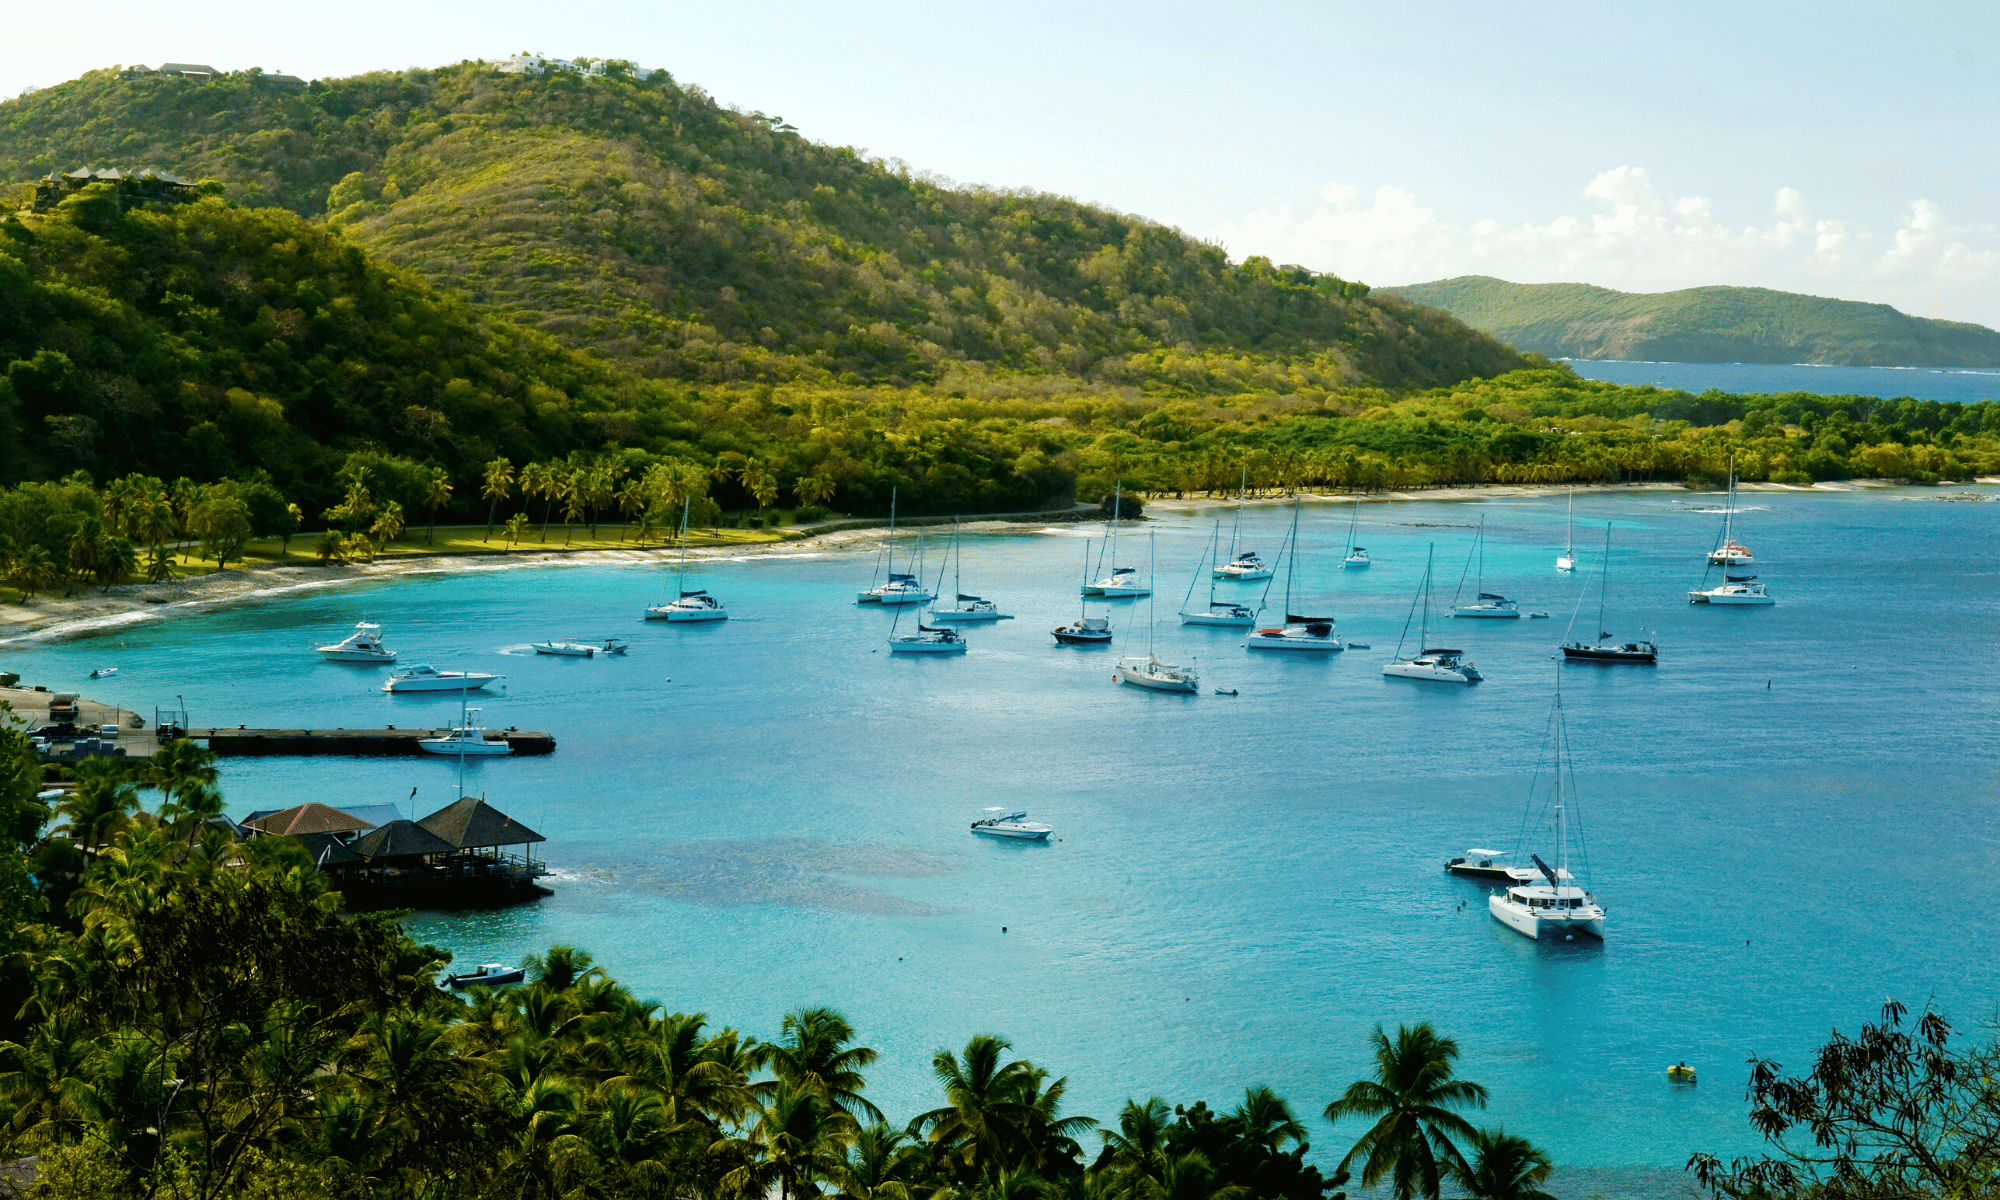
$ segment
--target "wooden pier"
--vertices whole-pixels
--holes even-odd
[[[445,736],[449,729],[282,729],[237,727],[233,728],[188,728],[187,736],[204,741],[218,756],[282,756],[305,755],[387,756],[424,754],[418,740]],[[545,755],[553,752],[557,743],[550,733],[509,730],[495,732],[511,746],[514,755]]]

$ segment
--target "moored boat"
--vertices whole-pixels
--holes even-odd
[[[646,607],[643,619],[666,621],[670,623],[697,623],[727,621],[728,614],[723,604],[704,589],[686,589],[682,586],[675,599],[666,604]],[[684,506],[679,563],[677,572],[680,583],[685,584],[687,576],[688,523],[691,501],[689,497],[684,499]]]
[[[1291,612],[1292,586],[1299,557],[1298,530],[1301,502],[1295,498],[1293,523],[1281,553],[1286,569],[1285,624],[1257,629],[1246,637],[1245,648],[1293,651],[1322,652],[1340,651],[1346,647],[1335,634],[1335,620],[1330,617],[1301,616]]]
[[[1705,604],[1723,606],[1755,606],[1774,605],[1776,600],[1767,593],[1765,585],[1753,575],[1739,576],[1725,574],[1725,583],[1714,588],[1692,590],[1687,594],[1690,604]]]
[[[987,815],[971,824],[971,831],[976,835],[1021,840],[1046,840],[1052,832],[1052,827],[1042,823],[1027,821],[1028,813],[1024,810],[991,807],[983,810]]]
[[[1162,662],[1150,654],[1142,658],[1134,657],[1119,660],[1113,678],[1115,682],[1156,691],[1194,694],[1199,692],[1200,677],[1195,669]]]
[[[358,622],[354,632],[338,643],[316,647],[316,652],[329,661],[377,664],[393,663],[398,655],[381,644],[380,625],[368,622]]]
[[[1611,633],[1603,630],[1608,590],[1608,573],[1610,561],[1610,522],[1606,522],[1604,556],[1600,571],[1600,612],[1598,620],[1600,631],[1595,641],[1588,644],[1576,639],[1565,644],[1562,649],[1566,660],[1612,663],[1655,664],[1657,660],[1657,648],[1652,641],[1615,642]]]
[[[1560,692],[1561,672],[1558,668],[1554,710],[1548,735],[1553,748],[1551,785],[1542,803],[1548,806],[1538,812],[1535,786],[1530,783],[1528,825],[1554,829],[1553,866],[1534,853],[1528,856],[1543,882],[1517,881],[1488,897],[1489,914],[1498,922],[1531,939],[1572,941],[1579,932],[1602,940],[1605,935],[1605,911],[1592,892],[1581,886],[1569,868],[1569,843],[1576,797],[1567,756],[1566,731]]]
[[[912,635],[890,636],[889,647],[893,653],[928,653],[933,654],[964,653],[970,645],[952,626],[934,627],[920,624],[918,634]]]
[[[462,671],[441,671],[429,664],[397,670],[382,686],[383,691],[391,693],[480,690],[504,675]]]
[[[447,731],[444,736],[419,739],[418,744],[425,753],[449,756],[501,756],[513,754],[513,748],[505,738],[474,724],[471,719],[479,713],[480,709],[468,709],[462,717],[461,724]]]
[[[499,987],[523,982],[526,973],[520,968],[510,968],[500,964],[483,964],[474,972],[446,975],[445,980],[447,985],[456,991],[475,986]]]
[[[1421,605],[1419,652],[1407,658],[1401,654],[1403,641],[1400,637],[1396,657],[1382,668],[1384,676],[1467,685],[1481,681],[1483,677],[1474,664],[1463,659],[1463,650],[1426,647],[1433,551],[1427,553],[1426,571],[1413,603],[1413,613]],[[1408,623],[1406,618],[1405,637]]]
[[[1500,860],[1508,856],[1503,851],[1474,847],[1466,851],[1467,857],[1455,857],[1447,861],[1444,868],[1447,873],[1458,877],[1509,883],[1528,882],[1537,876],[1532,869],[1509,866]]]
[[[1483,572],[1484,555],[1483,548],[1485,519],[1482,515],[1479,531],[1475,540],[1474,554],[1477,558],[1478,568],[1475,585],[1478,599],[1474,604],[1453,606],[1452,615],[1457,618],[1518,619],[1522,616],[1518,608],[1518,602],[1500,594],[1484,591]]]

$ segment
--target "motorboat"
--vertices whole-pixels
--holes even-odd
[[[1256,623],[1255,610],[1243,605],[1225,601],[1211,600],[1206,610],[1194,612],[1182,612],[1180,616],[1183,624],[1215,627],[1248,628]]]
[[[1216,568],[1213,578],[1243,582],[1268,579],[1274,574],[1273,569],[1265,564],[1255,551],[1244,551],[1237,554],[1231,561]]]
[[[1344,650],[1345,646],[1335,634],[1335,622],[1333,618],[1316,618],[1287,614],[1285,625],[1257,629],[1246,637],[1245,646],[1252,649],[1331,652]]]
[[[444,736],[418,739],[418,746],[426,753],[450,756],[502,756],[512,754],[514,749],[507,740],[473,724],[471,718],[479,713],[480,709],[469,709],[463,717],[460,725],[447,731]]]
[[[1565,548],[1556,560],[1556,566],[1559,571],[1570,572],[1576,568],[1576,558],[1573,543],[1573,523],[1574,489],[1569,489],[1568,508],[1566,515]]]
[[[601,655],[622,656],[627,653],[628,647],[623,641],[617,638],[607,638],[596,647],[596,652]]]
[[[1535,853],[1528,856],[1535,870],[1527,880],[1516,880],[1488,897],[1489,913],[1496,921],[1531,939],[1573,941],[1579,933],[1602,939],[1605,935],[1605,911],[1592,892],[1581,886],[1569,869],[1568,847],[1577,792],[1567,754],[1566,731],[1560,691],[1561,671],[1558,667],[1554,709],[1549,726],[1553,768],[1550,787],[1538,797],[1534,782],[1530,784],[1524,828],[1553,829],[1553,866]]]
[[[88,677],[95,679],[107,678],[118,674],[119,668],[113,666],[99,668],[92,671]]]
[[[329,661],[378,664],[394,663],[397,653],[382,646],[379,624],[358,622],[353,633],[338,643],[316,647],[316,652]]]
[[[918,633],[914,635],[890,636],[889,647],[893,653],[964,653],[968,648],[968,642],[950,625],[937,627],[920,624]]]
[[[499,987],[524,982],[525,974],[522,968],[510,968],[500,964],[483,964],[474,972],[462,974],[448,974],[445,978],[446,984],[455,991],[474,986]]]
[[[1750,606],[1775,605],[1775,598],[1768,595],[1764,584],[1754,576],[1738,576],[1725,574],[1725,583],[1715,588],[1691,590],[1688,594],[1690,604]]]
[[[1467,850],[1466,857],[1455,857],[1447,861],[1444,868],[1447,873],[1458,877],[1501,882],[1510,884],[1528,882],[1536,878],[1536,872],[1532,869],[1509,866],[1499,860],[1508,857],[1504,851],[1474,847]]]
[[[971,830],[975,835],[1022,840],[1046,840],[1052,832],[1052,827],[1042,823],[1026,821],[1027,811],[992,807],[982,810],[986,815],[971,824]]]
[[[1400,658],[1383,666],[1383,675],[1389,676],[1458,684],[1472,684],[1482,680],[1483,676],[1474,664],[1464,659],[1462,650],[1442,648],[1425,648],[1418,655],[1407,659]]]
[[[532,643],[531,647],[536,654],[557,656],[591,658],[598,652],[598,647],[589,643],[572,641],[552,642]]]
[[[1724,528],[1721,535],[1721,542],[1707,555],[1707,561],[1710,565],[1733,566],[1746,566],[1753,564],[1753,556],[1748,547],[1742,544],[1733,535],[1733,520],[1737,507],[1737,483],[1733,467],[1733,456],[1730,456],[1728,471],[1728,489]]]
[[[460,671],[441,671],[428,664],[397,670],[382,686],[382,690],[389,693],[454,691],[461,692],[482,689],[491,683],[506,677],[502,675]]]
[[[1114,682],[1156,691],[1195,694],[1199,692],[1199,676],[1196,670],[1162,662],[1150,654],[1144,658],[1132,657],[1119,660],[1113,675]]]
[[[668,604],[648,607],[645,614],[645,620],[662,620],[673,623],[726,621],[728,614],[723,604],[704,590],[680,591],[679,596]]]
[[[1114,640],[1108,617],[1083,617],[1067,626],[1057,627],[1052,633],[1059,644],[1087,646],[1108,645]]]
[[[1474,553],[1477,557],[1478,571],[1475,582],[1477,602],[1467,605],[1453,605],[1452,616],[1461,618],[1518,619],[1523,615],[1519,610],[1517,602],[1499,594],[1485,591],[1483,585],[1483,548],[1485,520],[1482,516],[1479,532],[1475,540]]]
[[[1600,632],[1592,644],[1573,639],[1562,647],[1565,660],[1651,665],[1657,663],[1657,647],[1650,641],[1616,642],[1610,632],[1604,631],[1606,602],[1608,597],[1608,575],[1610,560],[1610,522],[1606,522],[1603,562],[1600,571],[1600,612],[1598,620]]]
[[[1106,598],[1139,598],[1151,595],[1150,589],[1140,584],[1134,567],[1114,567],[1111,573],[1104,578],[1084,586],[1083,595]]]
[[[1354,499],[1354,508],[1351,516],[1348,542],[1349,552],[1343,561],[1343,568],[1366,568],[1372,564],[1368,551],[1363,547],[1353,544],[1358,529],[1358,516],[1360,500],[1358,493]]]

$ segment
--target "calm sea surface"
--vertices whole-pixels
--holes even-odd
[[[871,577],[873,551],[711,562],[704,577],[736,617],[718,628],[647,626],[636,618],[672,584],[661,567],[584,565],[411,577],[3,647],[6,670],[144,710],[183,695],[197,724],[367,726],[447,723],[457,701],[382,695],[379,671],[320,663],[307,648],[375,619],[407,662],[505,671],[506,691],[483,700],[485,723],[555,732],[554,756],[472,764],[466,784],[547,836],[557,895],[535,906],[484,914],[418,914],[414,930],[473,965],[573,942],[646,997],[767,1037],[792,1007],[837,1005],[881,1053],[869,1094],[893,1115],[934,1105],[928,1055],[989,1031],[1070,1080],[1075,1110],[1109,1120],[1128,1096],[1232,1104],[1247,1084],[1270,1083],[1312,1119],[1318,1156],[1331,1162],[1356,1131],[1326,1129],[1317,1110],[1367,1068],[1366,1032],[1377,1022],[1429,1020],[1461,1041],[1465,1074],[1492,1089],[1488,1121],[1528,1135],[1607,1194],[1658,1192],[1693,1151],[1747,1152],[1743,1059],[1756,1052],[1799,1066],[1832,1026],[1853,1030],[1891,994],[1973,1024],[1992,1008],[2000,975],[1994,728],[1999,492],[1965,503],[1922,488],[1747,494],[1738,528],[1780,604],[1764,611],[1693,608],[1684,599],[1721,527],[1713,495],[1647,491],[1578,494],[1576,577],[1552,569],[1565,530],[1562,498],[1366,504],[1357,538],[1376,555],[1370,571],[1340,570],[1348,506],[1307,504],[1296,608],[1337,614],[1344,635],[1373,647],[1310,660],[1246,652],[1233,632],[1183,630],[1174,615],[1211,528],[1208,518],[1165,514],[1145,523],[1157,547],[1156,650],[1241,695],[1165,696],[1113,685],[1112,660],[1147,643],[1147,602],[1117,606],[1115,652],[1056,648],[1048,630],[1075,615],[1085,527],[967,538],[963,589],[998,597],[1019,619],[976,630],[962,659],[892,657],[883,646],[894,614],[850,602]],[[1607,944],[1532,944],[1491,921],[1480,886],[1444,877],[1440,863],[1471,845],[1516,846],[1559,672],[1570,721],[1592,885],[1610,909]],[[454,796],[454,767],[444,760],[230,760],[223,775],[233,814],[302,802],[399,803],[421,816]],[[1456,589],[1480,518],[1488,527],[1484,582],[1549,620],[1447,623],[1437,642],[1467,646],[1488,682],[1454,689],[1382,677],[1434,543],[1441,602]],[[1613,525],[1607,630],[1657,635],[1658,668],[1560,666],[1550,660],[1570,623],[1590,635],[1605,521]],[[1050,845],[994,844],[966,832],[985,805],[1020,805],[1058,830]],[[538,659],[527,642],[570,635],[629,639],[625,660]],[[1270,558],[1283,538],[1284,509],[1251,508],[1244,540]],[[1670,1086],[1663,1067],[1684,1058],[1701,1070],[1696,1087]],[[1127,533],[1118,559],[1145,570],[1148,536]]]
[[[2000,370],[1984,369],[1873,367],[1795,364],[1696,363],[1565,359],[1582,377],[1628,385],[1651,385],[1696,393],[1710,389],[1739,394],[1770,394],[1796,391],[1975,403],[2000,398]]]

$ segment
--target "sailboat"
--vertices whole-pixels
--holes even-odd
[[[889,531],[883,547],[889,574],[885,582],[857,594],[856,603],[876,603],[896,605],[927,602],[933,597],[922,588],[917,575],[912,573],[898,573],[894,572],[893,547],[896,527],[898,490],[893,488]],[[921,535],[918,543],[921,549]]]
[[[1294,519],[1282,556],[1286,565],[1285,624],[1277,627],[1258,628],[1246,638],[1246,648],[1306,651],[1339,651],[1345,648],[1335,633],[1335,621],[1332,617],[1320,618],[1302,616],[1292,613],[1292,586],[1300,551],[1298,543],[1298,527],[1301,501],[1295,496]]]
[[[1427,553],[1426,571],[1412,607],[1412,616],[1421,603],[1422,615],[1418,652],[1412,657],[1402,657],[1403,640],[1407,635],[1408,618],[1398,645],[1397,657],[1383,667],[1383,675],[1430,681],[1469,684],[1479,682],[1483,677],[1474,664],[1463,660],[1463,650],[1427,647],[1429,605],[1434,547]]]
[[[1360,501],[1359,494],[1355,494],[1348,541],[1349,552],[1343,562],[1343,568],[1366,568],[1372,563],[1369,554],[1365,548],[1354,544],[1358,523],[1358,517]]]
[[[954,567],[954,586],[955,602],[949,606],[933,604],[929,617],[935,622],[974,622],[1013,619],[1012,615],[1001,613],[994,601],[964,593],[962,589],[962,544],[958,521],[955,516],[952,556]]]
[[[1198,565],[1184,600],[1180,616],[1183,624],[1240,628],[1246,628],[1255,623],[1255,611],[1243,605],[1216,599],[1214,589],[1214,574],[1210,574],[1209,596],[1206,610],[1190,612],[1187,607],[1193,588],[1202,576],[1204,569],[1214,562],[1219,544],[1219,519],[1215,524],[1209,552]]]
[[[1197,694],[1199,690],[1199,675],[1193,668],[1164,663],[1156,657],[1153,648],[1153,638],[1156,625],[1152,617],[1152,604],[1150,589],[1153,552],[1149,545],[1148,653],[1144,658],[1132,657],[1119,660],[1113,675],[1114,682],[1157,691],[1190,694]]]
[[[1079,620],[1070,625],[1056,628],[1052,633],[1059,644],[1082,646],[1102,646],[1111,644],[1113,636],[1108,616],[1100,617],[1089,617],[1087,610],[1089,592],[1087,586],[1081,593]],[[1085,539],[1083,547],[1083,578],[1087,583],[1090,573],[1089,539]]]
[[[1559,571],[1573,571],[1577,565],[1573,545],[1573,522],[1574,490],[1572,486],[1569,491],[1565,536],[1565,549],[1556,561],[1556,566]]]
[[[1606,595],[1608,591],[1608,571],[1611,522],[1606,522],[1604,557],[1600,572],[1600,611],[1598,621],[1600,632],[1594,642],[1588,644],[1574,640],[1565,644],[1563,650],[1565,658],[1586,661],[1653,665],[1657,660],[1657,647],[1650,641],[1640,641],[1620,644],[1610,641],[1613,635],[1603,630]]]
[[[728,613],[722,604],[704,590],[688,590],[682,587],[676,599],[667,604],[647,607],[645,614],[646,620],[664,620],[671,623],[723,621],[728,619]],[[681,554],[678,574],[682,584],[686,582],[688,525],[691,498],[684,498],[684,511],[681,532]]]
[[[1602,939],[1605,935],[1605,911],[1592,892],[1579,885],[1569,869],[1569,844],[1575,788],[1572,768],[1568,762],[1559,672],[1550,733],[1554,750],[1552,785],[1553,866],[1536,853],[1528,856],[1546,883],[1526,882],[1513,884],[1488,897],[1489,912],[1495,920],[1532,939],[1557,938],[1570,942],[1580,932]],[[1533,785],[1528,800],[1530,820],[1536,816]],[[1563,788],[1568,775],[1569,793]]]
[[[1116,566],[1116,531],[1119,518],[1122,513],[1122,480],[1114,489],[1114,507],[1108,527],[1107,546],[1113,569],[1108,576],[1093,583],[1086,583],[1083,589],[1084,595],[1096,595],[1108,598],[1130,598],[1149,597],[1151,593],[1150,583],[1140,587],[1135,568]]]
[[[1239,503],[1232,531],[1231,558],[1227,564],[1219,564],[1214,568],[1213,578],[1243,582],[1268,579],[1272,576],[1272,570],[1264,564],[1255,551],[1237,551],[1245,495],[1247,491],[1247,467],[1244,467],[1239,486]]]
[[[1728,488],[1724,530],[1721,543],[1709,553],[1707,560],[1710,565],[1735,566],[1752,565],[1753,557],[1750,550],[1733,537],[1733,520],[1736,510],[1736,481],[1732,455],[1728,461]]]
[[[1519,619],[1521,614],[1515,601],[1496,593],[1488,593],[1483,590],[1483,546],[1485,518],[1482,516],[1479,532],[1475,541],[1475,552],[1478,563],[1478,573],[1476,584],[1478,599],[1476,603],[1468,605],[1455,605],[1452,616],[1468,618],[1505,619]]]
[[[898,606],[889,637],[889,647],[892,653],[954,654],[967,652],[969,645],[953,625],[932,626],[923,624],[921,615],[917,619],[918,625],[916,634],[898,636],[897,631],[903,609]],[[944,568],[940,566],[940,585]],[[891,603],[886,598],[883,603]]]

